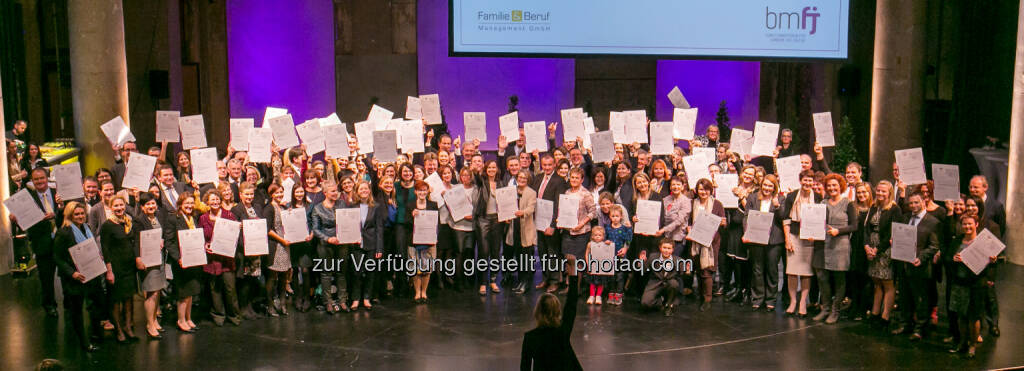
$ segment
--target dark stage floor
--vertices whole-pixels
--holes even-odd
[[[279,318],[247,321],[238,327],[228,325],[219,329],[206,320],[199,323],[201,329],[194,335],[179,335],[169,323],[163,340],[118,346],[110,337],[94,355],[81,352],[60,319],[47,319],[38,304],[38,279],[14,279],[10,275],[0,277],[0,310],[3,326],[0,336],[0,370],[28,370],[43,358],[56,358],[75,368],[135,369],[239,369],[292,370],[348,368],[422,370],[494,370],[518,368],[522,334],[534,325],[531,314],[536,292],[524,297],[506,293],[481,297],[474,292],[444,292],[425,305],[415,305],[408,300],[387,299],[371,311],[332,316],[316,311]],[[836,325],[825,325],[777,314],[753,313],[737,305],[716,302],[712,310],[701,314],[693,303],[687,303],[671,318],[640,312],[636,301],[621,306],[588,306],[581,302],[572,341],[584,369],[596,370],[755,369],[982,369],[1024,366],[1024,295],[1024,268],[1006,265],[999,280],[1002,337],[986,337],[974,361],[948,354],[941,339],[944,329],[920,343],[910,343],[905,336],[893,337],[865,325],[845,320]],[[144,337],[141,304],[137,303],[137,332]]]

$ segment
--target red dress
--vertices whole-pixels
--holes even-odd
[[[208,264],[203,266],[203,271],[214,276],[218,276],[227,271],[235,271],[235,265],[234,258],[211,253],[207,252],[207,256]],[[215,220],[211,218],[209,213],[205,213],[199,217],[199,226],[203,229],[206,242],[212,241]],[[236,221],[235,216],[229,211],[221,209],[220,217],[229,220]]]

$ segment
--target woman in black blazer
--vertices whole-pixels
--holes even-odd
[[[740,200],[740,207],[744,215],[748,215],[750,210],[754,210],[773,213],[773,221],[767,245],[753,243],[745,238],[741,239],[749,248],[752,272],[751,285],[751,295],[750,299],[753,311],[759,310],[762,305],[770,312],[774,312],[779,282],[778,277],[778,264],[781,259],[785,240],[782,223],[784,218],[781,211],[781,204],[778,191],[779,187],[777,179],[774,175],[766,175],[761,183],[759,191],[751,194],[746,198]],[[744,232],[746,229],[746,218],[743,222]]]
[[[576,315],[578,292],[578,279],[575,269],[575,259],[569,259],[567,266],[569,277],[569,283],[566,301],[561,309],[558,298],[550,293],[542,294],[538,300],[534,310],[534,316],[538,325],[535,329],[528,331],[524,336],[521,357],[520,370],[583,370],[572,347],[570,339]]]
[[[160,264],[147,268],[139,273],[141,284],[141,289],[145,294],[144,308],[145,308],[147,334],[152,339],[158,339],[162,338],[159,332],[163,331],[156,316],[157,310],[160,306],[160,298],[161,292],[168,284],[165,271],[166,255],[166,249],[161,245],[160,253],[161,257]],[[159,198],[149,193],[141,193],[139,199],[139,213],[135,217],[136,224],[135,233],[140,233],[145,230],[160,229],[170,226],[159,210]],[[135,247],[137,256],[141,256],[141,240],[137,235]]]
[[[430,278],[432,261],[436,258],[437,254],[436,243],[427,245],[423,244],[413,244],[413,234],[410,230],[409,239],[410,243],[407,251],[409,259],[413,259],[417,262],[416,271],[416,275],[411,278],[415,295],[413,300],[417,303],[423,303],[427,302],[427,290]],[[420,211],[428,210],[437,211],[438,207],[437,203],[428,199],[430,188],[426,182],[422,181],[416,181],[414,185],[414,190],[416,198],[409,206],[411,219],[413,222]]]
[[[385,235],[384,231],[388,211],[386,205],[374,199],[372,195],[372,186],[368,181],[359,180],[355,187],[355,207],[360,208],[362,242],[359,248],[350,250],[349,261],[353,264],[351,268],[353,273],[352,280],[351,304],[349,309],[354,310],[359,308],[361,299],[366,310],[371,310],[372,306],[370,301],[373,290],[374,272],[366,269],[365,264],[357,269],[356,263],[364,264],[368,259],[379,259],[383,256]]]
[[[252,304],[261,297],[260,293],[262,289],[260,278],[262,274],[262,256],[244,256],[244,245],[236,251],[236,265],[238,281],[236,282],[239,302],[243,319],[253,319],[258,318]],[[257,196],[258,188],[254,183],[247,181],[239,185],[239,202],[230,210],[237,220],[241,221],[263,218],[264,209],[262,204],[258,202]]]
[[[53,246],[55,263],[62,283],[66,313],[70,318],[72,326],[82,348],[88,352],[93,352],[99,349],[91,341],[101,341],[103,334],[103,327],[100,323],[103,317],[99,310],[90,307],[88,311],[88,325],[91,331],[92,336],[86,336],[86,324],[83,310],[87,304],[102,303],[102,281],[98,279],[85,280],[85,276],[78,272],[70,254],[69,249],[82,241],[94,237],[91,231],[86,224],[87,214],[87,205],[79,202],[70,202],[63,213],[65,217],[63,225],[55,234]]]
[[[181,252],[177,234],[178,230],[199,229],[199,222],[194,210],[195,198],[191,193],[183,193],[177,200],[177,210],[169,220],[169,226],[162,230],[169,259],[173,268],[173,283],[178,300],[177,305],[177,325],[179,330],[185,333],[194,333],[198,328],[191,319],[192,297],[201,293],[201,285],[199,281],[202,274],[202,266],[197,266],[186,268],[182,267]]]

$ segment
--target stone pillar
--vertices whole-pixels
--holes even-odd
[[[8,211],[4,205],[0,202],[0,276],[9,273],[13,263],[13,242],[11,233],[11,225]],[[7,155],[7,146],[5,141],[4,145],[0,146],[0,198],[7,199],[10,195]],[[3,92],[0,88],[0,123],[6,123],[4,116],[3,101]]]
[[[895,150],[921,146],[923,136],[922,125],[925,33],[926,25],[926,1],[878,0],[876,9],[872,93],[869,161],[870,178],[873,183],[890,177]]]
[[[120,115],[127,123],[130,119],[129,112],[122,0],[96,0],[92,1],[68,1],[68,23],[75,134],[77,143],[82,152],[79,157],[84,166],[84,173],[93,173],[97,168],[113,166],[113,149],[99,127],[112,118]]]
[[[1006,212],[1007,221],[1016,222],[1024,219],[1024,173],[1024,1],[1022,1],[1019,8],[1015,67],[1013,81],[1013,92],[1010,128],[1009,164]],[[1007,228],[1005,236],[1007,247],[1007,256],[1012,263],[1024,266],[1024,228]]]

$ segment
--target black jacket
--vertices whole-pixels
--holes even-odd
[[[578,276],[570,276],[568,294],[562,312],[561,326],[557,327],[539,327],[529,331],[525,334],[522,348],[520,370],[583,370],[571,345],[570,338],[575,320],[578,294]]]

